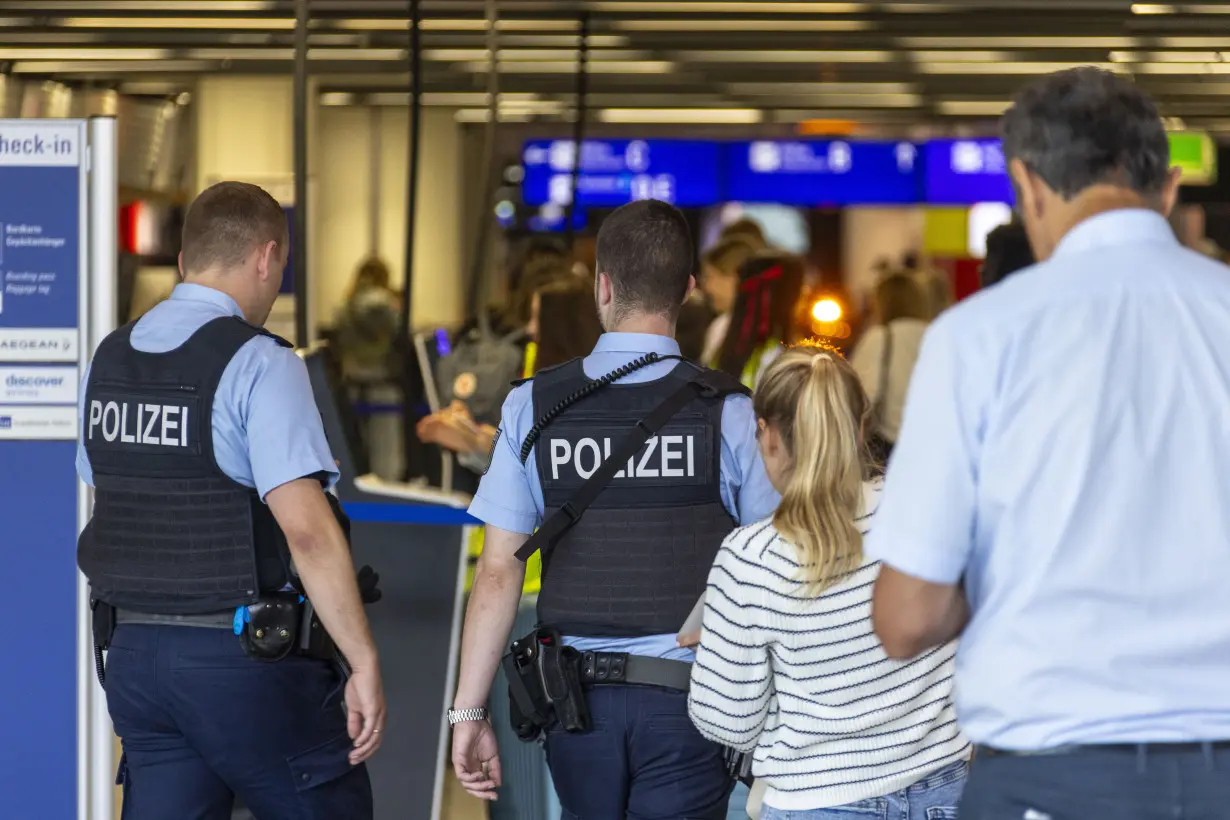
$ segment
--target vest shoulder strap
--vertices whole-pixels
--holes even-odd
[[[597,469],[581,486],[573,497],[549,518],[541,526],[516,553],[518,560],[525,562],[537,551],[550,548],[574,525],[607,487],[621,468],[631,458],[675,416],[696,399],[713,399],[730,394],[721,392],[731,385],[721,383],[711,384],[706,377],[711,371],[703,371],[682,384],[657,406],[624,437]]]
[[[544,383],[551,379],[552,375],[556,378],[564,377],[568,375],[566,369],[572,366],[576,366],[577,363],[583,361],[582,357],[578,357],[563,363],[544,368],[538,369],[533,376],[526,377],[512,381],[512,385],[515,387],[531,382]]]

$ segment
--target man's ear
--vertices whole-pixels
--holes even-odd
[[[1040,217],[1042,208],[1041,186],[1043,185],[1041,179],[1031,172],[1022,160],[1017,158],[1010,161],[1009,170],[1019,201],[1018,206],[1023,213],[1028,213],[1034,217]]]
[[[696,276],[689,276],[688,285],[685,293],[684,300],[685,301],[692,296],[697,286]]]
[[[177,264],[180,280],[181,281],[186,281],[186,276],[184,270],[183,259],[183,255],[182,250],[177,256]]]
[[[279,252],[279,244],[275,241],[268,241],[258,252],[257,266],[259,275],[262,280],[266,280],[278,272],[278,266],[281,262],[281,258]]]
[[[598,300],[600,305],[606,305],[611,303],[614,298],[614,288],[609,276],[605,273],[599,273],[597,277],[598,289]]]
[[[1175,206],[1178,200],[1181,175],[1182,171],[1180,167],[1173,167],[1169,172],[1161,192],[1161,201],[1162,215],[1169,217]]]

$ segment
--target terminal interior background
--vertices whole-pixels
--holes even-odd
[[[0,1],[0,118],[114,116],[119,130],[119,323],[137,317],[168,295],[177,280],[178,229],[190,198],[216,180],[235,179],[264,185],[293,214],[306,207],[305,262],[290,263],[306,284],[289,275],[269,328],[306,346],[327,340],[361,263],[374,257],[388,265],[393,290],[405,288],[409,237],[411,330],[434,345],[433,361],[483,305],[507,302],[507,271],[530,238],[547,235],[569,246],[577,264],[593,269],[595,234],[605,213],[634,197],[657,196],[682,206],[702,252],[731,220],[750,216],[764,227],[771,243],[806,258],[815,290],[839,301],[843,314],[825,330],[840,347],[857,344],[869,292],[884,269],[909,259],[941,274],[956,299],[975,291],[987,232],[1009,219],[1012,197],[995,139],[996,119],[1023,81],[1064,67],[1092,64],[1130,76],[1159,102],[1186,178],[1178,227],[1185,242],[1217,252],[1230,246],[1230,188],[1217,172],[1230,131],[1230,4],[1025,0],[925,2],[700,2],[501,0],[316,0]],[[381,480],[436,485],[463,472],[434,449],[408,441],[402,417],[429,411],[430,389],[394,382],[361,396],[334,384],[341,411],[362,429],[347,443]],[[307,176],[297,187],[294,55],[297,10],[308,16],[304,131]],[[484,817],[485,809],[458,796],[447,782],[437,817]],[[417,106],[419,143],[413,220],[408,219],[411,111]],[[444,702],[415,705],[435,720]],[[576,137],[586,140],[575,180]],[[420,15],[416,50],[411,18]],[[385,655],[409,650],[384,643]]]

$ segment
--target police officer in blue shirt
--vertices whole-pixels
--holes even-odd
[[[677,633],[703,590],[720,541],[736,526],[766,518],[779,504],[758,454],[751,402],[740,384],[724,390],[723,376],[682,361],[673,337],[677,313],[694,286],[692,240],[683,214],[665,203],[646,199],[619,208],[604,221],[597,240],[596,304],[605,332],[589,357],[538,373],[534,380],[515,389],[506,400],[490,466],[470,509],[488,527],[465,623],[458,690],[448,719],[454,724],[452,763],[462,784],[472,795],[493,800],[501,780],[498,751],[485,706],[514,621],[524,573],[523,547],[539,525],[560,537],[544,544],[544,572],[538,619],[584,657],[580,668],[592,729],[571,733],[556,725],[545,734],[547,759],[566,818],[724,818],[732,783],[720,748],[703,739],[688,719],[686,690],[692,652],[678,646]],[[644,419],[698,377],[717,385],[688,403],[629,460],[613,455]],[[572,507],[580,490],[608,459],[622,468],[565,532],[553,530],[554,512]],[[653,673],[635,682],[637,668]]]
[[[345,535],[325,490],[338,478],[304,365],[286,342],[262,329],[280,289],[289,234],[283,209],[256,186],[225,181],[206,190],[191,205],[184,221],[180,269],[184,279],[166,302],[102,340],[82,389],[78,473],[95,491],[94,515],[79,541],[78,560],[92,587],[96,644],[109,645],[104,685],[111,717],[123,747],[124,820],[228,820],[237,794],[260,820],[318,817],[371,818],[373,798],[364,762],[377,749],[386,713],[379,669]],[[334,644],[350,667],[349,679],[329,657]]]

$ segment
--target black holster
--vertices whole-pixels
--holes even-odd
[[[295,592],[263,594],[258,602],[249,606],[246,621],[239,637],[241,645],[250,658],[260,661],[279,661],[293,653],[322,660],[333,661],[338,657],[336,645],[316,614],[312,603]]]
[[[503,658],[503,666],[509,685],[511,724],[519,738],[527,742],[539,740],[545,731],[557,726],[569,732],[587,732],[593,727],[581,678],[582,653],[564,645],[558,631],[541,626],[529,634],[513,642],[509,653]]]

